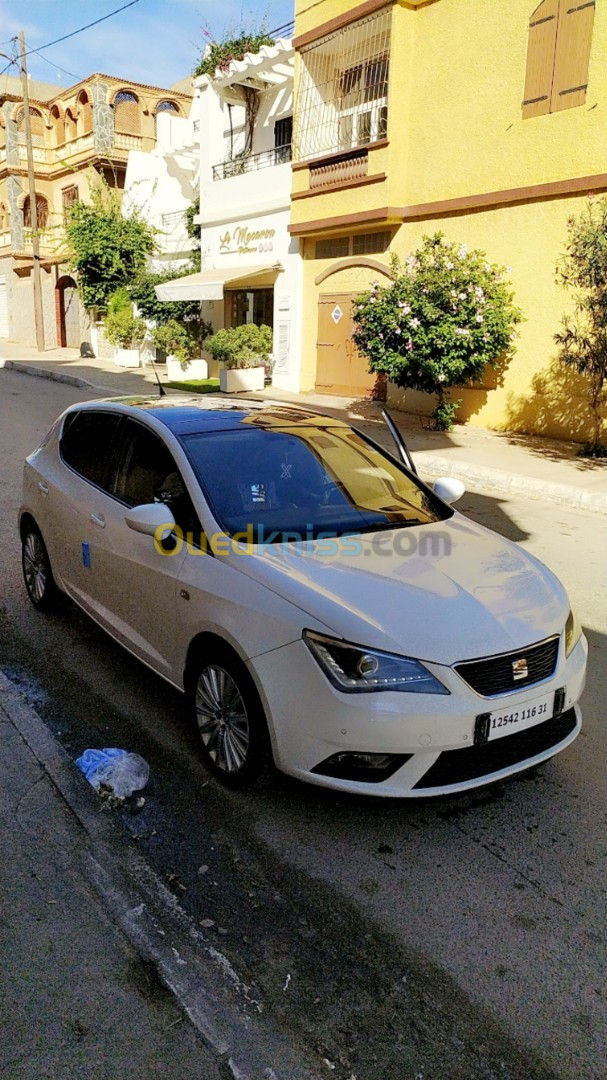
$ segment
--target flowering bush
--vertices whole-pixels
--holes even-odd
[[[231,63],[235,60],[242,60],[246,53],[256,54],[263,45],[274,45],[274,40],[268,33],[263,25],[248,30],[243,27],[226,30],[223,41],[219,42],[213,41],[209,30],[202,30],[206,40],[204,49],[193,73],[194,77],[205,75],[213,77],[217,69],[223,72],[227,71]]]
[[[433,414],[437,429],[447,430],[452,426],[456,410],[461,403],[447,400],[444,392],[452,386],[480,379],[487,365],[496,366],[509,354],[522,314],[513,302],[513,294],[505,279],[506,269],[489,263],[485,254],[445,240],[442,233],[423,239],[421,248],[402,263],[394,255],[392,267],[393,282],[385,287],[374,281],[371,290],[358,297],[353,309],[355,327],[353,338],[358,349],[368,357],[371,371],[387,375],[397,386],[435,393],[438,405]]]

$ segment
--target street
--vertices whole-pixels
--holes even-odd
[[[29,605],[22,582],[16,522],[23,462],[64,406],[96,395],[45,380],[0,370],[0,582],[0,668],[19,685],[73,759],[87,747],[117,746],[137,751],[151,764],[144,809],[122,816],[139,849],[197,920],[213,919],[224,954],[268,1014],[319,1051],[327,1075],[350,1080],[468,1080],[472,1078],[600,1078],[606,1061],[605,946],[607,828],[605,766],[605,704],[607,693],[604,518],[535,500],[467,493],[457,506],[463,513],[518,542],[554,570],[564,583],[590,642],[589,675],[583,703],[585,729],[572,747],[537,771],[466,796],[430,801],[384,801],[345,796],[278,777],[271,788],[252,794],[226,791],[207,775],[197,756],[196,736],[180,695],[129,656],[71,603],[59,614],[41,615]]]

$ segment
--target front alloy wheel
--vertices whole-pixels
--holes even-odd
[[[229,653],[222,650],[198,666],[194,686],[194,700],[195,714],[202,745],[202,752],[209,769],[226,784],[233,787],[258,786],[266,780],[271,769],[271,754],[268,733],[260,701],[249,674],[243,664]]]
[[[58,590],[53,577],[48,556],[44,542],[38,530],[32,526],[24,533],[22,543],[22,564],[24,581],[28,595],[33,605],[39,609],[49,609],[57,600]]]

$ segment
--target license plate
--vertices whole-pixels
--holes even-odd
[[[523,703],[513,707],[512,705],[490,713],[485,718],[487,737],[488,742],[529,728],[552,718],[555,710],[555,692],[551,690],[549,694]]]

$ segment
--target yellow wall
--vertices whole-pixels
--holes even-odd
[[[389,146],[369,152],[369,173],[387,172],[387,182],[320,194],[292,202],[292,223],[300,224],[387,206],[395,208],[607,173],[605,142],[607,98],[607,3],[597,4],[586,104],[557,113],[522,120],[521,109],[524,88],[528,22],[538,0],[431,0],[427,3],[396,3],[393,10],[388,127]],[[512,285],[526,320],[501,386],[488,373],[485,389],[464,389],[453,394],[464,399],[461,416],[478,425],[583,439],[590,435],[590,418],[580,381],[555,364],[554,334],[571,301],[554,280],[554,267],[565,243],[567,218],[580,212],[587,196],[573,195],[531,201],[408,222],[396,227],[392,249],[402,256],[416,247],[424,236],[440,229],[451,239],[484,249],[491,260],[512,267]],[[379,275],[367,271],[342,271],[317,286],[313,279],[332,263],[314,259],[314,238],[328,231],[315,225],[304,239],[304,326],[310,327],[303,344],[302,391],[314,388],[316,365],[316,314],[319,292],[354,291]],[[300,1],[296,6],[296,35],[357,6],[348,0]],[[428,412],[434,403],[425,395],[407,392],[404,406],[415,411]],[[330,227],[331,235],[389,227],[378,222],[366,226]],[[306,169],[294,171],[294,191],[306,188]],[[375,256],[387,265],[389,255]],[[403,405],[401,392],[393,398]]]

